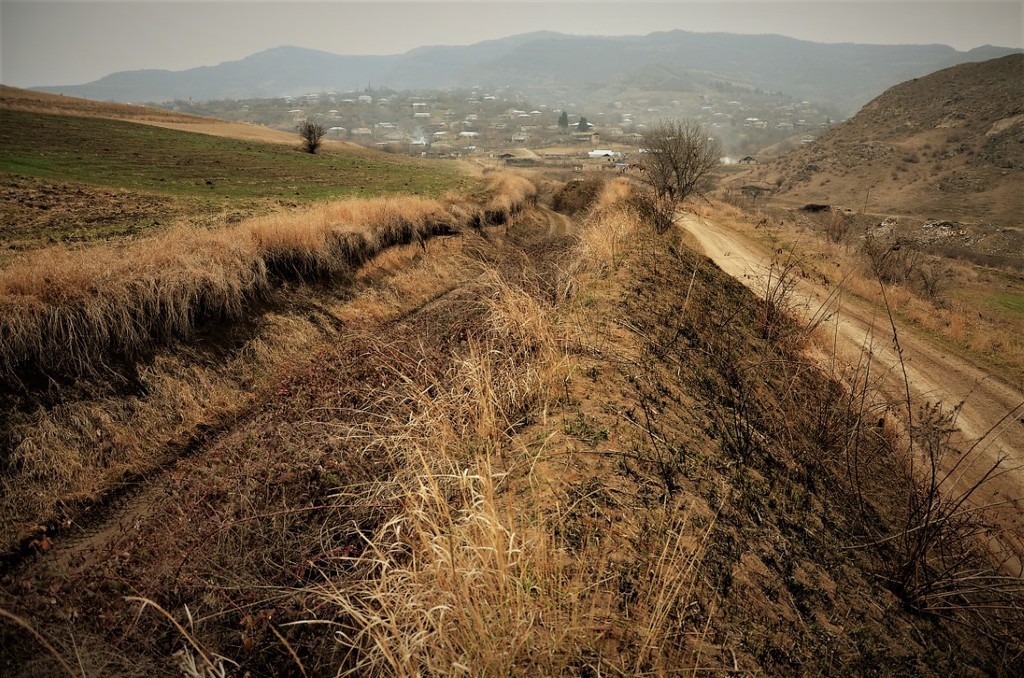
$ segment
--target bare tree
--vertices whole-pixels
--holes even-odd
[[[642,143],[643,152],[639,160],[642,181],[650,187],[652,193],[650,199],[655,217],[655,226],[660,231],[666,230],[673,224],[676,209],[681,202],[694,193],[704,189],[714,171],[720,163],[721,151],[719,143],[709,136],[702,124],[696,121],[680,120],[663,120],[650,128],[643,134]]]
[[[302,147],[307,153],[315,154],[319,148],[325,135],[327,130],[320,124],[308,120],[299,124],[297,128],[303,143]]]

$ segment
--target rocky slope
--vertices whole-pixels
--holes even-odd
[[[856,115],[817,140],[735,178],[736,186],[758,182],[774,187],[779,195],[793,200],[846,206],[869,212],[896,213],[954,220],[983,227],[1019,226],[1024,199],[1024,55],[1013,55],[980,63],[963,64],[896,85],[869,103]]]

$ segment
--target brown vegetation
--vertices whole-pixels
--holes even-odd
[[[3,626],[3,648],[28,675],[57,669],[53,656],[35,650],[40,639],[91,674],[148,675],[175,670],[210,676],[229,669],[260,675],[419,675],[425,673],[586,675],[702,672],[943,675],[964,670],[1013,673],[1021,665],[1014,592],[1003,592],[1000,616],[963,604],[971,590],[944,597],[956,610],[926,609],[892,574],[914,556],[888,535],[918,535],[905,490],[932,487],[905,463],[898,426],[877,420],[869,371],[823,374],[800,352],[807,328],[765,304],[785,305],[785,293],[759,299],[684,245],[678,232],[657,233],[630,199],[628,183],[611,182],[578,207],[583,217],[578,236],[553,235],[547,211],[525,211],[481,239],[471,232],[452,253],[441,248],[388,269],[388,253],[369,262],[389,270],[353,299],[329,304],[342,326],[288,372],[262,383],[259,408],[159,479],[125,530],[111,529],[95,553],[86,548],[64,555],[48,541],[37,543],[38,565],[5,581],[0,600],[26,623]],[[309,239],[296,236],[280,245],[284,262],[327,247],[315,228]],[[959,563],[984,566],[984,553],[942,540]],[[529,202],[534,189],[519,179],[507,179],[511,206]],[[363,311],[393,304],[431,288],[430,301],[378,314]],[[296,276],[330,275],[329,259],[317,253]],[[916,561],[929,582],[946,567],[931,556]],[[784,291],[796,267],[781,266],[777,288]],[[443,270],[460,281],[450,286],[428,282]],[[946,520],[965,545],[974,538]]]
[[[519,180],[495,177],[495,194],[487,194],[483,205],[456,198],[443,202],[416,197],[344,201],[284,215],[278,214],[212,230],[178,228],[163,236],[135,241],[125,246],[102,245],[76,251],[57,247],[33,254],[0,272],[0,380],[4,384],[3,463],[2,539],[8,547],[32,525],[75,513],[83,501],[93,501],[128,475],[143,474],[168,455],[165,445],[184,446],[196,425],[208,425],[249,400],[223,391],[222,378],[206,361],[226,359],[217,341],[242,341],[247,351],[258,350],[259,342],[252,342],[252,323],[267,324],[267,315],[287,299],[287,304],[311,304],[301,296],[302,284],[331,284],[341,290],[371,261],[390,248],[410,245],[422,251],[430,238],[508,218],[523,207],[530,193]],[[243,381],[254,378],[244,364],[256,356],[245,352],[226,360],[225,373]],[[333,323],[329,313],[310,310],[310,317]],[[213,356],[200,347],[212,342]],[[154,436],[163,443],[146,445]]]
[[[1017,54],[984,62],[964,64],[896,85],[866,105],[856,116],[834,128],[816,141],[740,175],[733,182],[736,188],[756,180],[778,184],[783,199],[795,202],[819,202],[836,204],[873,213],[903,214],[909,211],[931,218],[949,218],[985,226],[1017,226],[1024,209],[1024,193],[1020,190],[1024,159],[1020,140],[1024,131],[1021,82],[1024,78],[1024,55]]]

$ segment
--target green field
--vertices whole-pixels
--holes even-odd
[[[995,292],[987,297],[987,302],[990,307],[1021,319],[1024,319],[1024,293],[1004,292]]]
[[[0,111],[0,172],[80,182],[96,185],[179,195],[191,195],[200,189],[225,198],[318,198],[403,192],[439,195],[459,181],[453,171],[437,164],[373,154],[324,150],[315,156],[283,145],[243,141],[166,129],[138,123],[92,118],[47,115],[7,110]]]
[[[303,152],[295,146],[247,141],[167,129],[126,121],[0,110],[0,206],[4,213],[0,226],[0,243],[11,249],[26,249],[55,240],[87,240],[134,233],[179,217],[205,218],[237,209],[244,214],[325,199],[407,193],[437,197],[449,190],[472,190],[474,181],[459,173],[453,164],[392,156],[359,149],[322,149],[316,156]]]

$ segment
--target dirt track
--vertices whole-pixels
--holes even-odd
[[[827,311],[828,321],[822,325],[838,343],[839,353],[848,360],[855,360],[865,348],[869,349],[877,372],[885,372],[885,391],[896,408],[905,399],[904,368],[912,397],[919,402],[941,402],[950,407],[963,402],[957,423],[964,436],[965,449],[977,443],[969,464],[963,464],[954,479],[965,486],[1002,458],[1006,473],[989,485],[985,501],[1011,503],[1013,511],[1005,511],[1005,518],[1019,534],[1024,530],[1024,394],[904,328],[898,327],[898,339],[903,358],[903,368],[893,341],[893,332],[887,314],[859,300],[805,280],[798,280],[791,301],[795,308],[811,317]],[[772,262],[772,254],[742,235],[709,220],[686,214],[681,219],[682,226],[697,239],[707,256],[726,272],[759,294],[763,294]]]

